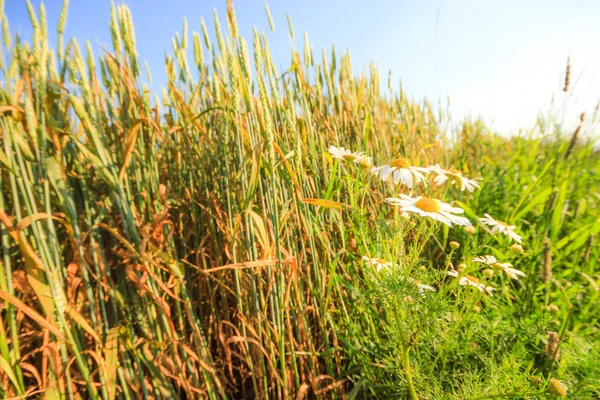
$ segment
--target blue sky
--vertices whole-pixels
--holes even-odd
[[[565,99],[561,89],[567,55],[572,56],[574,92],[568,102],[566,114],[572,121],[584,110],[591,116],[600,96],[600,1],[572,1],[544,0],[517,1],[435,0],[394,1],[390,0],[270,1],[269,5],[275,24],[275,33],[270,33],[263,1],[233,0],[241,33],[251,42],[253,26],[267,33],[274,58],[283,66],[288,65],[290,44],[285,14],[290,13],[296,35],[294,46],[303,48],[303,35],[306,31],[317,55],[325,48],[329,54],[333,41],[338,53],[347,48],[351,50],[355,74],[373,60],[380,68],[382,80],[386,83],[390,68],[395,84],[401,79],[405,90],[416,100],[427,98],[433,101],[450,97],[452,115],[456,119],[465,114],[480,115],[503,133],[531,127],[538,112],[549,110],[552,96],[556,92],[556,103],[562,107]],[[164,79],[164,53],[171,50],[171,37],[182,28],[183,17],[187,17],[190,30],[200,31],[200,16],[204,17],[211,31],[213,8],[217,10],[224,28],[226,0],[127,0],[134,18],[139,57],[150,64],[156,90]],[[85,38],[90,40],[98,56],[102,46],[110,48],[109,17],[110,0],[71,0],[66,37],[75,36],[82,45]],[[5,10],[13,31],[28,37],[31,31],[24,0],[6,0]],[[49,27],[55,27],[62,0],[46,0]],[[36,7],[39,0],[31,0]]]

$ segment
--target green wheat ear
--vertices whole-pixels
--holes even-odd
[[[286,16],[289,32],[290,38],[293,40],[295,36],[294,33],[294,31],[290,15],[287,13],[286,12]]]
[[[4,45],[7,50],[11,47],[11,40],[9,24],[7,17],[4,14],[2,20],[3,37],[3,41]]]
[[[265,11],[268,21],[271,32],[274,32],[275,28],[271,14],[267,3],[264,4]]]
[[[222,55],[226,54],[226,51],[225,42],[222,35],[220,24],[218,16],[217,11],[216,9],[213,9],[213,20],[215,33],[220,53]]]
[[[200,35],[196,32],[193,32],[193,47],[194,61],[197,67],[198,71],[202,72],[202,71],[204,67],[204,58],[203,47],[201,41]]]
[[[118,60],[122,52],[122,46],[121,29],[120,27],[118,13],[113,0],[111,0],[110,9],[110,28],[113,48],[114,52]]]
[[[69,0],[63,0],[63,3],[59,17],[57,25],[57,53],[59,61],[62,61],[64,57],[63,48],[64,37],[64,33],[66,26],[68,15]]]

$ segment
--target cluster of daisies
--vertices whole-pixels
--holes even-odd
[[[370,172],[371,175],[395,186],[401,184],[410,189],[417,185],[430,183],[427,176],[431,174],[433,183],[439,186],[447,182],[457,186],[462,191],[467,190],[471,192],[480,187],[477,179],[470,179],[462,175],[460,171],[453,169],[444,169],[438,165],[426,167],[413,166],[407,158],[397,158],[387,165],[379,166],[374,166],[372,158],[361,152],[356,152],[340,147],[330,146],[328,152],[332,157],[349,163],[353,163]],[[458,225],[473,233],[474,228],[468,218],[461,216],[464,210],[436,199],[419,196],[413,197],[400,193],[397,197],[386,198],[385,202],[393,206],[399,207],[404,217],[412,214],[433,219],[449,226]],[[501,233],[518,243],[510,247],[515,252],[522,252],[521,242],[522,238],[515,232],[516,226],[493,218],[487,213],[484,218],[479,218],[480,223],[491,227],[491,234]],[[481,263],[490,268],[486,270],[486,276],[491,277],[494,269],[499,270],[512,279],[517,279],[525,273],[513,268],[511,263],[500,263],[494,256],[486,255],[473,258],[474,262]],[[480,291],[491,295],[493,288],[485,285],[476,278],[451,269],[448,275],[459,279],[459,285],[476,287]],[[385,260],[362,257],[366,264],[376,268],[378,272],[383,269],[391,268],[393,264]],[[434,290],[431,286],[422,285],[419,281],[417,285],[422,294],[426,290]]]
[[[470,179],[463,176],[461,172],[455,169],[444,169],[437,165],[425,168],[411,165],[409,160],[405,158],[397,158],[388,165],[374,167],[372,157],[367,156],[362,152],[356,152],[340,147],[330,146],[328,150],[329,154],[334,158],[349,162],[353,162],[365,169],[369,170],[372,175],[377,176],[383,181],[387,181],[394,185],[402,184],[410,188],[417,184],[427,182],[425,175],[432,173],[436,175],[433,180],[436,185],[441,185],[447,181],[451,183],[460,185],[460,191],[467,190],[471,192],[480,187],[478,183],[478,179]]]

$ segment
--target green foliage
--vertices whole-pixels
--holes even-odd
[[[600,230],[600,156],[590,143],[562,138],[560,124],[551,132],[508,138],[492,135],[480,121],[465,120],[451,130],[442,110],[409,101],[402,91],[383,97],[378,69],[354,76],[349,51],[336,58],[334,48],[318,62],[305,34],[303,57],[294,48],[289,69],[277,72],[265,36],[255,30],[253,56],[239,32],[231,2],[227,14],[227,32],[221,30],[215,13],[217,46],[212,45],[203,19],[202,34],[192,33],[194,73],[187,67],[188,24],[173,41],[173,54],[165,56],[169,82],[156,96],[141,82],[132,15],[126,6],[110,4],[113,53],[96,52],[87,41],[85,60],[74,38],[63,44],[68,4],[65,0],[58,23],[58,48],[54,52],[47,40],[44,7],[38,15],[30,2],[26,2],[34,32],[32,43],[9,35],[8,20],[3,14],[2,78],[0,119],[0,397],[31,396],[72,399],[275,398],[428,398],[432,399],[547,398],[550,378],[560,379],[574,398],[598,398],[600,249],[594,244]],[[468,177],[482,177],[481,190],[461,191],[459,185],[433,183],[434,174],[412,189],[379,181],[369,173],[370,164],[385,165],[402,156],[415,165],[459,168]],[[424,195],[460,206],[475,228],[472,232],[414,215],[407,217],[384,200],[400,194]],[[477,220],[486,213],[512,224],[523,238],[524,253],[510,251],[510,240]],[[337,159],[326,151],[330,145],[350,147],[374,158],[358,164]],[[526,274],[511,280],[500,265],[484,266],[473,258],[490,254]],[[559,352],[548,358],[549,331],[560,337]],[[389,265],[379,270],[366,264],[362,257],[386,259]],[[478,289],[493,288],[492,296]],[[288,16],[290,38],[295,34]]]

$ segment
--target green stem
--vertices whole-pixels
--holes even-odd
[[[407,378],[409,388],[411,395],[412,400],[418,400],[418,398],[414,385],[412,377],[412,371],[410,366],[409,351],[410,349],[408,343],[404,342],[402,346],[403,358],[403,365]]]
[[[419,400],[415,389],[414,384],[412,377],[412,370],[410,366],[410,359],[409,354],[410,346],[408,337],[406,336],[401,324],[400,313],[396,304],[393,309],[395,320],[396,318],[397,327],[401,336],[402,350],[402,360],[403,368],[405,372],[412,400]]]

